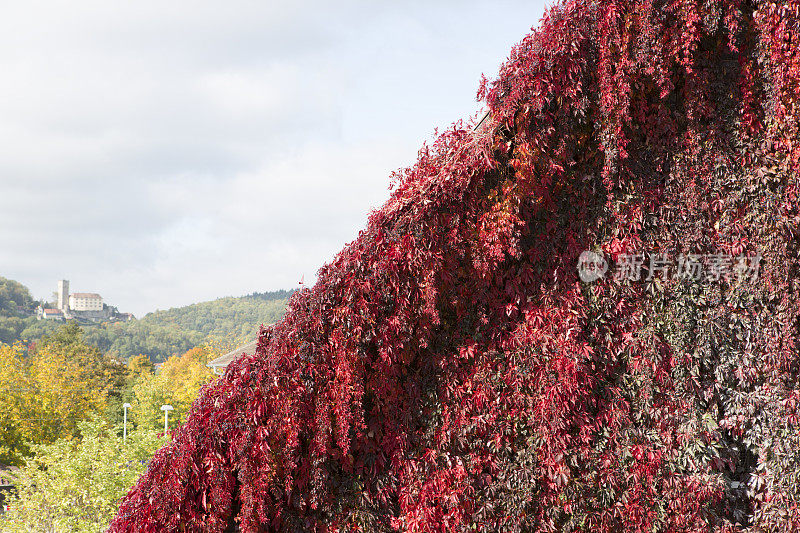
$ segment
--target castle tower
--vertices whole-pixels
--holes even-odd
[[[69,301],[69,280],[60,280],[58,283],[58,309],[63,312],[68,311]]]

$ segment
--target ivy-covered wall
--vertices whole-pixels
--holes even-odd
[[[122,504],[111,531],[529,531],[789,531],[800,527],[800,387],[799,199],[800,0],[571,0],[554,5],[535,31],[514,48],[495,81],[483,83],[480,93],[492,114],[479,130],[458,123],[422,151],[417,164],[397,174],[394,192],[356,240],[321,269],[317,285],[294,295],[284,320],[261,334],[258,352],[230,366],[223,378],[204,390],[187,419]],[[583,282],[576,267],[583,251],[593,251],[610,264],[607,276]],[[685,262],[695,256],[706,275],[683,277],[655,267],[653,256]],[[619,264],[641,254],[640,276],[612,276]],[[758,258],[758,271],[736,271],[742,258]],[[716,258],[730,258],[723,272]]]

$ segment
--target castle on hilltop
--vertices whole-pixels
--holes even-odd
[[[75,319],[81,321],[101,322],[110,321],[126,321],[135,318],[129,313],[119,313],[116,307],[110,306],[104,303],[102,297],[96,293],[69,293],[69,280],[59,280],[58,284],[56,309],[39,307],[36,314],[40,320],[64,320]]]

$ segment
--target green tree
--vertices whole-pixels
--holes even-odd
[[[20,307],[26,310],[30,310],[33,306],[34,302],[27,287],[16,281],[0,277],[0,315],[11,316],[16,316]]]
[[[48,532],[79,532],[94,533],[104,531],[117,509],[118,503],[145,469],[154,452],[168,441],[155,431],[141,430],[130,432],[124,446],[120,427],[110,427],[95,415],[91,420],[78,423],[82,439],[62,438],[52,444],[33,446],[34,456],[28,459],[18,476],[18,496],[11,499],[9,512],[0,518],[0,530],[7,533]]]
[[[33,310],[34,302],[27,287],[15,281],[0,277],[0,343],[12,344],[18,340],[21,333],[30,322],[25,317]]]
[[[36,341],[48,335],[55,333],[63,324],[62,322],[50,320],[39,320],[35,317],[28,317],[23,320],[23,328],[19,334],[18,339],[24,342],[31,342]]]
[[[0,316],[0,342],[11,344],[15,342],[19,337],[22,331],[24,330],[26,323],[24,319],[16,316]]]

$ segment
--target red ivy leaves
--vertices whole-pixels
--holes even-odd
[[[370,216],[367,228],[319,272],[319,283],[294,295],[284,320],[261,335],[257,354],[232,363],[224,377],[205,389],[170,446],[160,451],[124,501],[110,531],[322,531],[684,531],[789,530],[800,526],[797,391],[800,320],[798,273],[800,137],[798,131],[800,1],[568,0],[551,8],[535,31],[514,48],[495,81],[480,84],[492,114],[476,132],[459,123],[421,150],[417,164],[395,174],[391,199]],[[604,250],[613,257],[645,249],[671,253],[763,253],[763,284],[702,287],[668,280],[659,286],[602,280],[590,285],[579,283],[574,266],[582,249]]]

